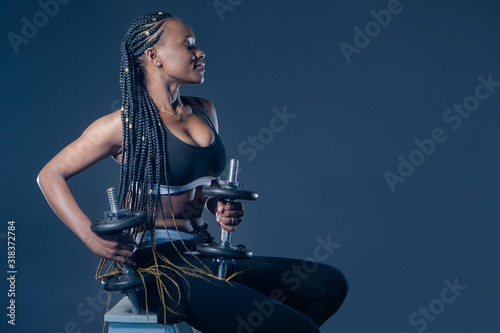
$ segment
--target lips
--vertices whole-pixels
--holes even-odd
[[[204,62],[202,63],[196,64],[194,68],[197,69],[199,69],[205,71],[205,64]]]

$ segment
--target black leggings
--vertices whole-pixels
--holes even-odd
[[[245,260],[238,260],[228,273],[241,272],[231,280],[231,284],[214,278],[207,281],[197,277],[185,276],[186,280],[181,279],[186,306],[187,323],[204,333],[213,333],[302,332],[320,332],[319,327],[340,308],[348,289],[346,281],[342,273],[332,266],[308,261],[274,257],[253,257]],[[218,266],[211,258],[203,255],[195,255],[216,274]],[[186,254],[185,258],[195,266],[203,267],[194,255]],[[182,264],[182,261],[174,259],[175,264]],[[148,300],[152,296],[148,291]]]

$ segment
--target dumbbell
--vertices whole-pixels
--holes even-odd
[[[237,246],[230,245],[231,239],[231,233],[221,228],[221,243],[201,243],[196,246],[199,253],[214,257],[214,261],[219,262],[218,275],[219,279],[225,279],[227,273],[228,265],[233,264],[235,259],[246,259],[252,257],[253,252],[241,244]],[[227,202],[236,202],[236,200],[249,200],[254,201],[258,199],[258,193],[237,189],[244,184],[237,182],[239,161],[236,159],[230,159],[229,176],[227,181],[219,181],[220,187],[208,186],[203,187],[202,192],[204,195],[218,197]]]
[[[107,191],[111,211],[105,212],[105,218],[93,222],[91,226],[91,230],[98,235],[120,234],[127,237],[131,228],[137,227],[145,223],[147,219],[146,213],[142,211],[133,211],[123,208],[119,208],[116,191],[115,187],[110,187]],[[136,293],[138,291],[143,290],[143,282],[140,275],[135,271],[131,265],[123,264],[123,272],[102,278],[102,287],[107,291],[120,291],[128,296],[131,304],[133,314],[140,314],[140,309]],[[155,277],[150,274],[142,274],[146,283],[151,282]],[[130,258],[125,259],[130,260]]]

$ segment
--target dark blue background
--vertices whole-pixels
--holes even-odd
[[[500,82],[499,46],[500,6],[497,0],[463,0],[457,1],[401,0],[401,10],[348,63],[339,45],[343,42],[354,45],[355,30],[374,20],[370,12],[386,9],[390,1],[231,1],[231,10],[219,16],[212,1],[69,1],[15,52],[7,36],[11,32],[21,36],[24,16],[31,21],[42,8],[35,0],[2,2],[0,11],[2,116],[0,133],[2,145],[0,231],[2,271],[6,272],[7,219],[16,219],[17,270],[16,327],[6,325],[7,317],[2,313],[0,327],[7,327],[9,332],[66,332],[101,332],[104,309],[101,303],[90,305],[101,289],[93,277],[99,259],[51,212],[36,184],[37,173],[58,151],[78,137],[92,121],[120,107],[118,78],[120,41],[133,18],[154,11],[169,11],[183,19],[195,31],[198,46],[207,53],[206,83],[182,88],[182,94],[210,98],[218,111],[221,135],[231,157],[240,158],[245,187],[259,191],[259,202],[247,203],[245,223],[233,236],[236,242],[246,244],[255,254],[301,258],[312,257],[321,237],[341,245],[323,261],[341,269],[347,277],[351,288],[343,308],[322,327],[322,332],[417,332],[424,324],[410,325],[409,316],[441,297],[445,279],[468,287],[425,328],[426,332],[498,332],[500,270],[498,265],[500,137],[500,86],[455,130],[442,119],[445,111],[474,93],[480,75]],[[91,219],[98,219],[107,208],[105,188],[118,184],[118,165],[109,158],[69,181],[82,208]],[[397,183],[392,192],[384,177],[384,171],[397,173],[399,154],[407,159],[417,147],[413,141],[428,139],[435,128],[442,128],[448,138],[402,183]],[[271,138],[265,136],[275,109],[284,110],[296,116]],[[260,133],[266,143],[253,159],[238,146]],[[7,305],[7,285],[2,277],[0,305],[4,312]],[[214,234],[219,235],[215,222],[208,216]]]

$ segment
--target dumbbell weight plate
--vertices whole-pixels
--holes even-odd
[[[118,233],[125,230],[138,226],[146,222],[147,216],[145,212],[141,211],[127,211],[124,215],[118,218],[110,217],[98,220],[92,223],[91,228],[92,231],[99,235],[105,235]]]
[[[219,187],[210,187],[203,187],[202,192],[205,196],[212,196],[219,197],[223,199],[238,200],[249,200],[254,201],[258,199],[258,193],[254,192],[229,188]]]
[[[246,259],[252,257],[253,253],[252,251],[243,246],[234,246],[224,247],[219,244],[215,243],[201,243],[197,245],[197,251],[203,254],[213,257],[229,259]]]
[[[103,288],[107,291],[120,291],[134,289],[143,287],[143,281],[138,273],[135,272],[130,274],[126,274],[122,273],[113,275],[103,278],[102,283]],[[154,275],[148,274],[143,274],[144,281],[147,285],[155,279]]]

